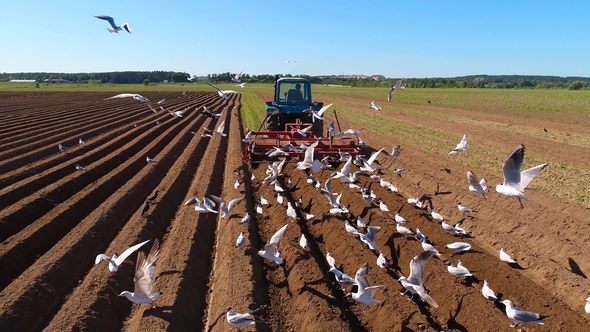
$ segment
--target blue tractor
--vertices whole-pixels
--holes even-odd
[[[313,125],[312,132],[316,137],[322,137],[323,133],[323,122],[313,118],[310,110],[319,111],[322,107],[324,103],[314,101],[312,95],[311,82],[303,78],[291,77],[285,77],[279,78],[278,75],[275,79],[275,85],[274,100],[266,103],[266,121],[265,126],[267,131],[285,131],[285,123],[294,123],[298,120],[302,123],[308,123]]]

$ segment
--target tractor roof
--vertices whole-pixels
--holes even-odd
[[[281,78],[280,78],[276,81],[300,81],[304,82],[309,80],[303,78],[297,77],[283,77]]]

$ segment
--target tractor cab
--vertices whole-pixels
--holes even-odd
[[[314,132],[318,137],[322,135],[323,125],[321,122],[313,121],[311,114],[309,110],[319,111],[324,104],[321,102],[314,102],[312,97],[311,82],[303,78],[291,77],[285,77],[281,78],[277,78],[275,82],[275,87],[274,100],[266,103],[266,109],[267,117],[266,130],[277,131],[285,130],[285,123],[294,123],[298,120],[303,123],[309,123],[314,125]]]

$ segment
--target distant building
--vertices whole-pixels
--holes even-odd
[[[167,80],[163,80],[164,85],[165,84],[169,83],[169,81]]]
[[[11,83],[33,83],[37,81],[35,80],[18,79],[17,79],[10,80]]]
[[[75,83],[69,80],[63,79],[46,79],[45,78],[44,83],[50,83],[55,84],[53,83],[62,84],[68,84]]]

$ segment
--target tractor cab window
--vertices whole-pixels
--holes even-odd
[[[280,82],[279,99],[280,102],[292,103],[296,103],[309,102],[309,88],[308,84],[303,83]]]

